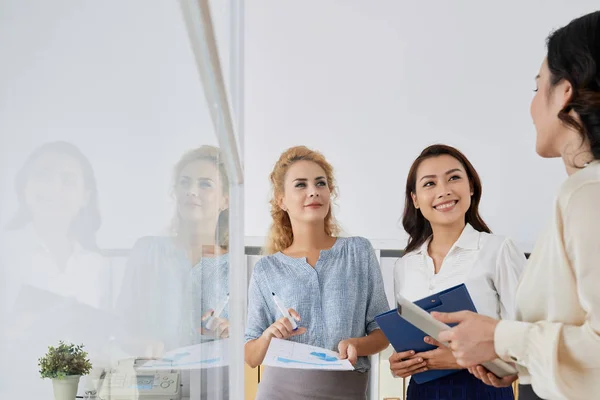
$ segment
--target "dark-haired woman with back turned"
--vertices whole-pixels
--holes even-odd
[[[600,10],[574,20],[551,34],[547,41],[548,53],[536,78],[537,88],[531,106],[531,113],[537,134],[536,151],[543,158],[562,157],[569,176],[559,189],[548,225],[538,240],[523,274],[516,297],[516,321],[498,320],[468,312],[436,315],[443,322],[459,322],[458,326],[442,334],[444,340],[452,340],[451,346],[460,364],[487,383],[496,386],[508,386],[517,376],[499,379],[478,365],[497,357],[516,363],[520,386],[519,399],[597,399],[600,391],[600,217]]]
[[[482,193],[482,187],[478,174],[467,158],[457,149],[444,145],[434,145],[425,149],[414,162],[408,174],[403,225],[409,237],[406,253],[398,262],[395,268],[395,292],[411,300],[415,301],[464,282],[479,313],[495,318],[512,318],[515,290],[526,260],[524,255],[509,238],[492,234],[480,216],[478,209]],[[426,336],[425,342],[436,347],[429,351],[415,354],[410,351],[392,354],[390,358],[390,368],[394,376],[405,377],[429,370],[460,370],[437,379],[419,384],[412,380],[408,386],[407,400],[468,399],[514,399],[512,388],[495,388],[484,384],[459,365],[449,349]]]

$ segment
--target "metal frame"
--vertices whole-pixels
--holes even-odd
[[[229,255],[231,265],[245,265],[244,231],[243,220],[243,200],[244,192],[243,165],[240,155],[243,151],[243,133],[240,129],[243,123],[243,66],[243,0],[230,0],[231,8],[230,30],[232,35],[231,58],[232,65],[231,72],[232,102],[237,120],[235,122],[230,104],[222,71],[208,0],[180,0],[181,7],[189,38],[203,86],[205,96],[219,145],[222,152],[230,183],[229,202],[230,221],[229,226],[230,232]],[[246,270],[239,268],[230,268],[229,279],[230,334],[229,399],[244,399],[244,352],[243,333],[246,314],[247,283]],[[237,125],[240,150],[236,141],[236,127]]]

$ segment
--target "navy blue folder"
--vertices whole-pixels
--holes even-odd
[[[398,315],[396,308],[385,313],[376,316],[375,319],[396,352],[401,352],[409,350],[413,350],[417,353],[435,349],[435,347],[424,342],[424,337],[428,335],[411,324]],[[429,312],[435,311],[442,312],[453,312],[466,310],[470,311],[477,312],[473,302],[467,289],[464,283],[417,301],[414,303],[423,309]],[[456,372],[459,370],[432,370],[416,374],[411,377],[415,382],[421,384]]]

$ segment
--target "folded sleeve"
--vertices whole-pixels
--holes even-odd
[[[265,283],[262,276],[260,264],[262,264],[260,260],[254,267],[249,286],[248,293],[248,304],[247,323],[245,333],[245,342],[247,342],[259,338],[262,334],[274,321],[272,321],[264,295],[261,289]]]
[[[387,312],[390,308],[387,299],[384,287],[381,269],[375,251],[370,242],[366,239],[363,240],[364,251],[367,258],[368,270],[368,299],[366,317],[366,331],[368,335],[379,327],[375,319],[377,315]]]
[[[499,314],[502,319],[513,319],[515,316],[515,298],[517,286],[526,262],[526,258],[524,254],[515,244],[511,239],[506,238],[498,255],[496,266],[495,286],[499,299]]]

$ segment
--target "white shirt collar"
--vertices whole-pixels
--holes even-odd
[[[461,234],[450,250],[449,253],[456,247],[466,250],[475,250],[479,249],[480,232],[476,230],[468,223],[467,223]],[[415,251],[415,254],[428,254],[428,247],[431,240],[430,236],[421,246],[418,250]]]
[[[49,253],[48,247],[37,233],[32,225],[28,223],[25,227],[21,228],[13,233],[13,239],[21,251],[29,250],[35,253]],[[89,253],[88,251],[83,248],[79,242],[73,240],[73,252],[71,257],[78,255]]]

